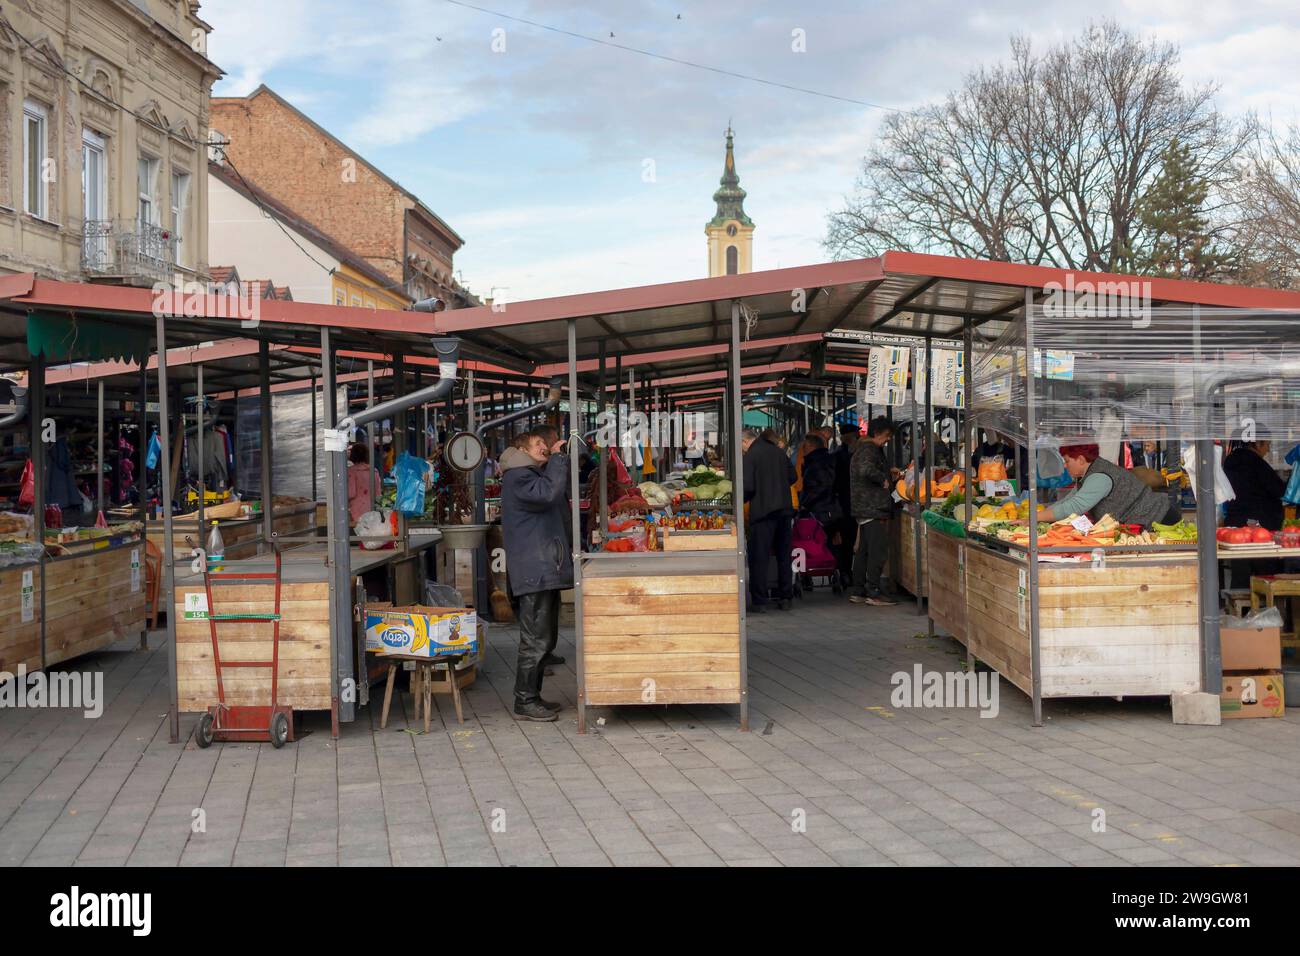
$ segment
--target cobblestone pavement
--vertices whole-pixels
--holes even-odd
[[[147,652],[125,647],[81,660],[80,668],[105,670],[108,705],[98,721],[65,710],[0,711],[0,863],[11,865],[402,865],[1139,865],[1300,864],[1300,710],[1282,719],[1237,720],[1216,728],[1173,726],[1166,702],[1145,700],[1047,702],[1045,727],[1032,728],[1028,700],[1004,681],[997,718],[980,718],[974,709],[897,709],[890,704],[891,674],[920,663],[928,670],[958,669],[965,654],[948,638],[927,636],[913,604],[881,609],[850,605],[823,592],[750,621],[751,733],[739,732],[736,709],[712,706],[593,709],[589,735],[576,733],[572,635],[560,640],[569,661],[547,684],[547,694],[569,704],[556,724],[519,724],[508,715],[515,630],[492,628],[487,674],[467,692],[466,723],[458,726],[444,697],[431,734],[417,733],[406,697],[383,732],[373,705],[334,742],[322,714],[308,717],[309,736],[277,752],[268,745],[215,745],[207,751],[166,742],[166,658],[155,635]],[[1105,810],[1105,832],[1093,832],[1097,808]],[[200,807],[207,832],[191,832]]]

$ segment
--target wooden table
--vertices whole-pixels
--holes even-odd
[[[1290,600],[1292,604],[1292,626],[1295,627],[1297,619],[1296,614],[1295,601],[1300,598],[1300,574],[1279,574],[1266,576],[1255,576],[1250,579],[1250,596],[1252,612],[1263,607],[1276,607],[1277,599]],[[1300,630],[1281,632],[1281,647],[1286,648],[1300,648]]]

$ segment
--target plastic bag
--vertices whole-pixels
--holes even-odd
[[[393,538],[389,521],[381,512],[375,511],[364,512],[355,525],[356,536],[363,538],[362,547],[368,550],[376,550],[391,547],[393,543]]]
[[[18,500],[19,507],[32,507],[35,502],[34,473],[34,466],[30,457],[25,463],[20,482],[20,492]]]
[[[161,454],[161,445],[157,433],[151,434],[147,448],[145,465],[147,469],[153,469],[157,468]]]
[[[397,459],[395,467],[397,492],[395,506],[396,510],[407,515],[421,515],[425,509],[425,496],[429,466],[427,461],[404,451]]]
[[[425,597],[427,606],[435,607],[458,608],[467,606],[464,598],[460,591],[453,587],[425,579]]]
[[[1286,463],[1292,465],[1293,469],[1286,489],[1282,501],[1287,504],[1300,504],[1300,444],[1296,444],[1287,455],[1285,459]]]
[[[1066,470],[1064,460],[1057,449],[1053,447],[1040,447],[1036,454],[1036,466],[1037,472],[1036,479],[1037,487],[1050,489],[1066,487],[1073,484],[1074,480]]]

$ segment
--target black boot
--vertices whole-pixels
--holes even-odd
[[[546,706],[539,700],[528,703],[514,705],[514,719],[523,721],[552,722],[557,720],[557,713]]]

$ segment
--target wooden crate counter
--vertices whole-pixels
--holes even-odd
[[[896,530],[893,552],[898,555],[898,572],[897,585],[914,596],[921,597],[927,596],[928,574],[926,562],[922,561],[921,587],[918,592],[916,574],[915,526],[919,520],[905,507],[892,522]],[[922,556],[925,555],[926,534],[930,529],[921,521]]]
[[[41,668],[40,580],[40,564],[34,562],[0,569],[0,671],[15,673],[20,664],[31,672]]]
[[[735,551],[705,552],[699,551],[645,558],[617,555],[586,560],[583,567],[581,663],[586,705],[740,703],[745,685],[741,649],[738,583]]]
[[[203,530],[199,530],[197,513],[173,517],[173,545],[178,565],[189,563],[192,547],[204,547],[212,519],[218,520],[226,550],[226,557],[234,561],[257,555],[257,540],[262,532],[262,519],[260,515],[247,518],[221,516],[231,503],[207,509],[207,514],[216,510]],[[317,524],[317,504],[304,498],[301,502],[275,505],[272,521],[273,533],[285,537],[298,537],[314,535]],[[152,519],[148,524],[148,539],[162,552],[164,543],[163,523],[161,519]]]
[[[46,560],[44,607],[45,631],[45,665],[49,666],[102,649],[120,640],[138,636],[146,630],[146,572],[144,542],[136,535],[118,544],[56,558]]]
[[[324,545],[288,549],[282,553],[279,702],[299,710],[330,710],[332,702],[329,580]],[[203,577],[186,567],[177,567],[175,585],[178,702],[181,712],[201,711],[218,701]],[[271,623],[234,622],[219,625],[217,632],[223,660],[271,660]],[[274,606],[274,582],[215,582],[213,599],[219,613],[270,613]],[[268,704],[271,672],[266,668],[227,669],[223,674],[227,704]],[[416,551],[433,546],[433,539],[404,548],[370,551],[355,546],[351,553],[352,578],[397,562],[408,561]],[[271,556],[224,562],[227,570],[233,570],[232,564],[246,565],[249,570],[272,571]]]
[[[927,584],[929,592],[929,616],[946,632],[964,645],[966,638],[966,609],[965,562],[966,542],[927,526],[926,543]]]
[[[1039,585],[1042,697],[1047,698],[1099,696],[1166,696],[1178,690],[1200,690],[1197,571],[1194,559],[1180,558],[1165,560],[1116,559],[1100,570],[1088,564],[1040,563]],[[1027,694],[1032,690],[1031,676],[1027,566],[1023,561],[968,542],[966,550],[967,637],[970,650]]]

